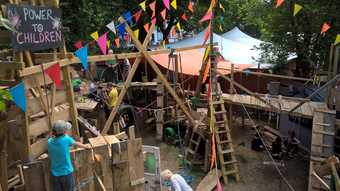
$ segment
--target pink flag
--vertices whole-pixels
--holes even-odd
[[[328,23],[325,22],[323,25],[321,32],[321,34],[323,34],[327,32],[331,27]]]
[[[83,41],[82,40],[78,40],[78,41],[74,43],[74,47],[78,49],[82,48],[83,46]]]
[[[137,23],[139,20],[142,14],[142,10],[140,10],[134,14],[135,22]]]
[[[216,191],[223,191],[223,188],[221,183],[219,179],[217,179],[217,182]],[[218,177],[218,176],[217,175],[217,177]]]
[[[151,24],[156,24],[156,20],[157,22],[156,17],[153,17],[151,22],[153,23]]]
[[[168,0],[163,0],[163,3],[165,7],[169,10],[170,10],[170,1]]]
[[[59,89],[61,86],[61,81],[60,70],[60,66],[58,62],[57,64],[55,64],[44,70],[44,71],[51,79],[56,85]]]
[[[104,33],[103,35],[98,38],[97,42],[100,48],[100,49],[105,56],[107,53],[107,33]]]
[[[153,11],[152,16],[153,17],[155,17],[155,12],[156,0],[149,5],[149,6],[152,11]]]
[[[207,13],[206,14],[199,22],[201,23],[208,20],[211,20],[212,16],[212,11],[210,11]]]

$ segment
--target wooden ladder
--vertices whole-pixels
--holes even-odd
[[[230,131],[228,124],[227,112],[225,108],[224,101],[222,97],[222,92],[218,83],[218,95],[215,95],[212,102],[214,110],[215,120],[216,147],[222,173],[222,176],[225,184],[228,184],[229,177],[234,178],[238,183],[240,179],[236,158],[234,154],[234,150],[231,136]]]
[[[194,127],[194,129],[193,132],[192,132],[189,144],[186,150],[185,161],[185,162],[191,166],[195,164],[196,163],[197,153],[198,150],[201,143],[204,138],[204,136],[197,132]]]

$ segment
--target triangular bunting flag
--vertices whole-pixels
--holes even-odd
[[[225,9],[221,3],[219,3],[219,6],[222,11],[225,12]]]
[[[113,21],[110,22],[110,23],[105,26],[110,30],[115,34],[116,34],[116,30],[115,25]]]
[[[223,188],[221,183],[219,179],[220,178],[217,178],[217,182],[216,191],[223,191]],[[218,176],[217,175],[217,177],[218,177]]]
[[[125,25],[126,24],[122,23],[118,25],[118,33],[121,38],[123,38],[125,34],[125,29],[126,31],[125,26]]]
[[[102,53],[102,54],[106,55],[107,53],[107,33],[104,33],[103,35],[98,38],[97,42]]]
[[[155,10],[156,4],[156,0],[149,5],[149,6],[152,11],[153,11],[152,16],[153,17],[155,17]]]
[[[82,46],[83,48],[83,41],[82,40],[78,40],[78,41],[74,43],[74,47],[77,49],[81,48]]]
[[[109,39],[107,42],[107,48],[110,49],[111,47],[111,43]]]
[[[142,10],[140,10],[134,14],[135,22],[137,23],[139,20],[142,14]]]
[[[206,61],[209,55],[211,48],[210,50],[210,46],[208,46],[205,50],[203,60],[204,63]]]
[[[165,7],[169,10],[170,10],[170,0],[163,0],[163,3]]]
[[[211,22],[210,22],[208,27],[207,27],[206,31],[204,35],[204,41],[202,45],[202,47],[205,46],[206,43],[210,36],[211,24]]]
[[[184,20],[187,21],[188,19],[185,13],[180,17]]]
[[[94,32],[90,35],[93,39],[97,41],[99,37],[98,31],[97,31],[95,32]]]
[[[174,0],[171,2],[171,6],[175,9],[177,10],[177,0]]]
[[[166,9],[162,10],[164,11],[160,11],[162,12],[160,13],[164,21],[165,19],[166,21]]]
[[[212,137],[212,141],[211,154],[212,158],[211,156],[211,162],[210,169],[212,169],[214,167],[215,163],[216,156],[216,152],[215,148],[216,150],[215,141],[215,135],[213,131]],[[211,123],[213,123],[212,121]]]
[[[223,29],[221,23],[219,26],[219,29],[222,33],[223,31]]]
[[[119,48],[120,46],[120,39],[118,38],[116,38],[115,41],[116,46]]]
[[[123,14],[123,18],[131,25],[132,25],[132,16],[130,11],[127,12]]]
[[[153,17],[151,22],[152,24],[156,24],[157,20],[156,21],[156,17]]]
[[[340,43],[340,34],[338,34],[334,43],[334,45],[336,45]]]
[[[85,71],[88,70],[88,61],[87,63],[88,59],[87,61],[88,57],[88,45],[85,45],[85,46],[80,49],[79,49],[74,53],[79,59]]]
[[[174,38],[177,34],[176,27],[173,27],[172,30],[172,35]]]
[[[190,0],[189,0],[188,9],[190,11],[193,13],[194,13],[193,4],[194,3]]]
[[[211,60],[209,59],[204,72],[202,83],[205,83],[207,79],[207,78],[209,75],[210,68],[211,64]]]
[[[300,12],[303,7],[300,5],[296,3],[295,3],[294,7],[294,11],[293,15],[295,16]]]
[[[176,27],[179,29],[177,30],[181,30],[181,27],[180,22],[177,22]]]
[[[24,112],[26,112],[26,100],[25,91],[25,87],[23,82],[22,82],[17,85],[11,88],[9,91],[12,97],[12,99],[17,106]]]
[[[58,62],[57,64],[55,64],[44,70],[44,71],[56,85],[59,89],[61,86],[61,85],[60,66]]]
[[[124,40],[127,44],[129,41],[129,36],[127,35],[124,36]]]
[[[321,34],[323,34],[327,32],[331,27],[328,23],[324,23],[322,27]]]
[[[139,39],[139,29],[135,29],[137,30],[133,31],[134,35],[136,38],[137,39]]]
[[[211,2],[210,6],[208,10],[208,12],[211,12],[213,8],[214,8],[216,4],[216,0],[211,0]]]
[[[212,11],[208,11],[210,12],[207,12],[205,16],[199,21],[201,23],[208,20],[211,20],[212,16]]]
[[[284,2],[284,0],[277,0],[276,7],[277,8],[281,6]]]
[[[148,34],[149,30],[149,25],[151,24],[147,23],[144,25],[145,32],[146,31]]]
[[[144,12],[146,9],[146,1],[143,1],[143,2],[139,4],[143,10]]]

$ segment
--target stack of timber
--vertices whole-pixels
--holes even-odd
[[[321,111],[315,111],[314,114],[312,132],[311,150],[310,165],[309,176],[309,180],[308,191],[317,191],[327,189],[329,190],[330,180],[325,178],[326,177],[321,177],[316,173],[315,169],[319,168],[326,159],[333,155],[334,151],[333,150],[334,145],[335,125],[335,112]]]

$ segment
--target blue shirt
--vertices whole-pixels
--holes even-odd
[[[49,138],[48,141],[48,152],[51,164],[51,171],[53,176],[63,176],[71,174],[74,170],[73,167],[70,154],[70,148],[75,142],[75,140],[69,136],[65,135],[60,137],[54,138]]]

